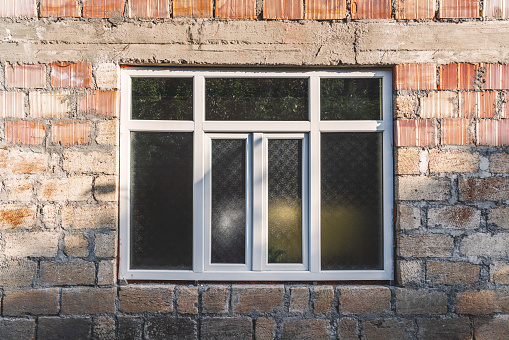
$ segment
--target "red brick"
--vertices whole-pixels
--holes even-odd
[[[439,17],[442,18],[480,18],[480,7],[479,0],[460,0],[462,1],[454,0],[440,0]]]
[[[469,130],[470,123],[471,125],[471,120],[467,119],[444,119],[441,123],[441,144],[446,145],[467,145],[473,142],[472,134]]]
[[[509,145],[509,120],[497,120],[481,119],[477,125],[477,144],[479,145],[502,146]]]
[[[509,64],[481,64],[480,67],[485,67],[485,73],[484,77],[485,77],[484,89],[491,89],[496,90],[505,89],[509,89]]]
[[[450,64],[446,65],[441,65],[439,69],[440,75],[440,82],[439,89],[446,90],[452,90],[456,89],[467,90],[472,90],[476,70],[476,66],[472,64]]]
[[[92,314],[115,313],[116,309],[115,307],[116,289],[114,288],[79,288],[65,289],[62,289],[62,311],[61,309],[62,314]]]
[[[303,19],[303,0],[265,0],[263,3],[263,19]]]
[[[391,18],[392,7],[390,0],[353,0],[351,4],[351,9],[352,19],[387,19]]]
[[[395,146],[433,146],[438,144],[438,136],[436,127],[433,124],[431,120],[398,120],[394,122],[394,141]]]
[[[216,0],[215,7],[215,17],[220,18],[232,18],[256,19],[256,0],[241,0],[243,1],[235,0]]]
[[[502,106],[505,107],[505,110],[502,111],[501,116],[503,118],[509,118],[509,93],[508,91],[505,95],[505,104]]]
[[[436,74],[436,66],[429,64],[403,64],[394,66],[393,74],[394,90],[432,90],[437,89]]]
[[[12,65],[6,62],[5,70],[6,87],[31,88],[44,88],[46,84],[46,66],[41,64],[24,65],[16,64]]]
[[[509,19],[509,8],[507,0],[485,0],[483,6],[483,10],[485,18],[502,19]]]
[[[128,3],[128,13],[130,18],[170,18],[169,0],[129,0]],[[173,12],[175,16],[175,2]]]
[[[456,117],[458,112],[458,94],[454,92],[450,91],[438,91],[436,92],[431,92],[425,97],[420,98],[420,110],[419,114],[420,118],[437,118]]]
[[[59,62],[50,64],[51,68],[51,83],[53,87],[58,87],[65,88],[69,87],[74,88],[87,88],[91,86],[92,72],[92,67],[90,63],[86,62],[69,63],[67,62]]]
[[[83,0],[83,17],[105,18],[109,18],[115,16],[122,16],[124,8],[124,0]]]
[[[396,0],[396,6],[395,19],[403,19],[407,20],[412,19],[433,19],[435,14],[435,8],[436,0]]]
[[[41,0],[40,7],[40,17],[80,17],[80,12],[79,5],[77,0]]]
[[[326,0],[305,0],[305,19],[324,20],[342,19],[346,18],[346,0],[334,0],[330,1]]]
[[[5,121],[5,134],[6,142],[16,144],[30,144],[28,145],[42,144],[44,140],[45,136],[45,126],[37,122],[29,121]]]
[[[2,2],[2,6],[0,6],[0,17],[37,17],[37,7],[36,0],[5,0]]]
[[[51,127],[52,141],[54,143],[58,143],[62,145],[89,144],[90,140],[90,136],[91,128],[90,122],[81,123],[73,121],[63,121],[56,123]]]
[[[29,96],[30,106],[30,118],[59,118],[67,116],[69,109],[69,94],[65,91],[52,91],[50,92],[30,92]]]
[[[78,112],[86,114],[96,114],[104,116],[116,117],[118,116],[119,102],[119,95],[117,91],[90,91],[92,92],[87,92],[85,96],[81,96],[78,100]]]
[[[25,93],[21,92],[10,92],[0,91],[0,117],[4,118],[11,117],[20,118],[24,118],[25,114],[24,113],[24,107]]]
[[[461,117],[470,118],[490,118],[494,117],[496,109],[495,110],[498,94],[499,93],[492,91],[487,91],[483,92],[463,92],[459,93],[459,97],[460,109]]]

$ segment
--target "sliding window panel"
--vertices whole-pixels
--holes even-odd
[[[130,269],[157,269],[188,270],[192,269],[193,249],[193,133],[139,132],[131,132],[130,226]]]
[[[321,133],[321,270],[352,270],[383,269],[383,210],[382,153],[382,133]]]

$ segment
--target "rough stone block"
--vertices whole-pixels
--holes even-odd
[[[428,262],[427,267],[427,280],[436,285],[453,285],[457,284],[472,285],[476,283],[479,279],[480,267],[474,264],[459,262]]]
[[[62,208],[62,224],[63,228],[86,229],[104,228],[115,229],[116,225],[117,213],[116,205],[99,205],[73,206],[67,205]]]
[[[35,315],[54,315],[58,314],[59,308],[59,291],[56,287],[49,289],[11,290],[4,291],[3,306],[3,315],[10,316]]]
[[[315,319],[313,320],[296,320],[284,322],[283,325],[282,340],[293,340],[316,339],[324,339],[328,338],[329,320]]]
[[[456,205],[458,206],[449,206],[438,208],[432,208],[428,210],[428,227],[436,227],[440,226],[443,228],[468,229],[480,228],[481,214],[480,210],[473,207]]]
[[[313,288],[314,296],[313,304],[314,306],[314,314],[326,313],[331,312],[331,305],[334,299],[334,288],[331,286],[317,286]]]
[[[0,319],[0,339],[11,340],[31,340],[35,339],[35,319]]]
[[[14,233],[4,234],[3,238],[5,242],[5,255],[15,257],[55,257],[57,253],[59,234],[50,232],[22,232],[20,233]]]
[[[395,161],[394,159],[395,167],[395,174],[403,175],[404,174],[420,174],[420,155],[419,157],[420,150],[415,148],[398,148],[395,154]]]
[[[58,206],[53,204],[44,204],[42,211],[41,221],[46,229],[53,229],[57,228],[60,224],[60,217],[61,215],[60,210]]]
[[[117,253],[117,242],[116,233],[111,233],[105,234],[101,233],[95,235],[95,257],[115,257]]]
[[[431,173],[448,173],[452,172],[456,173],[463,172],[477,172],[479,168],[479,154],[465,151],[455,150],[444,151],[446,150],[431,149],[429,153],[429,168]]]
[[[70,256],[79,257],[86,257],[88,254],[88,241],[83,234],[79,234],[75,235],[65,235],[64,239],[65,247],[64,251],[66,255]]]
[[[179,286],[178,290],[177,309],[180,314],[198,314],[198,287]]]
[[[95,75],[97,86],[100,88],[115,89],[119,87],[118,67],[115,63],[101,63],[96,66],[95,71]]]
[[[495,234],[493,235],[489,233],[475,233],[464,238],[460,247],[460,252],[468,256],[482,256],[492,258],[504,257],[509,256],[509,247],[507,246],[509,243],[509,234]]]
[[[115,307],[116,289],[114,288],[73,288],[65,289],[62,289],[62,314],[92,314],[115,313],[116,309]]]
[[[290,301],[289,312],[298,312],[303,313],[307,311],[309,307],[310,297],[310,293],[308,287],[295,287],[290,289]]]
[[[142,318],[138,317],[128,316],[117,316],[118,324],[118,339],[124,339],[141,340],[142,336]]]
[[[502,340],[509,339],[509,316],[505,315],[497,315],[492,317],[488,317],[478,318],[474,320],[475,336],[475,340]]]
[[[495,177],[490,177],[486,178],[461,178],[459,181],[459,189],[460,193],[459,198],[460,201],[474,201],[478,200],[482,201],[487,200],[491,201],[506,200],[509,196],[509,178]]]
[[[0,263],[0,286],[5,287],[30,286],[32,283],[37,265],[35,262],[28,260],[2,260]]]
[[[490,265],[490,271],[491,281],[495,283],[506,285],[509,285],[509,263],[507,262],[501,262],[497,261]]]
[[[461,314],[477,315],[488,314],[492,314],[495,310],[495,303],[496,295],[495,291],[491,290],[480,290],[472,291],[458,292],[456,298],[456,313]]]
[[[418,320],[418,335],[419,339],[427,340],[446,339],[471,340],[472,336],[470,326],[470,320],[464,316],[459,318],[430,319],[424,319]]]
[[[410,206],[402,205],[398,205],[398,210],[397,223],[398,229],[403,230],[418,229],[421,225],[421,211],[419,207]]]
[[[450,190],[451,184],[449,179],[443,178],[434,178],[419,176],[398,176],[395,181],[395,195],[397,200],[412,200],[419,201],[423,200],[430,201],[436,201],[445,200],[450,197]]]
[[[210,313],[219,314],[228,312],[228,305],[230,293],[230,289],[226,286],[210,285],[208,289],[202,292],[202,313]]]
[[[105,121],[97,123],[97,130],[96,143],[103,145],[103,144],[110,145],[118,145],[117,138],[117,133],[118,129],[116,120],[108,120],[110,121]]]
[[[398,95],[394,97],[393,103],[395,114],[395,118],[415,118],[418,106],[418,101],[416,97],[407,95]]]
[[[248,314],[255,310],[261,313],[271,313],[278,308],[283,308],[284,304],[283,298],[284,292],[284,285],[234,285],[232,289],[232,304],[234,313],[244,314]]]
[[[152,317],[148,317],[145,323],[144,332],[146,340],[164,339],[195,340],[197,337],[197,328],[196,321],[192,320],[189,318],[181,317],[177,318],[168,316],[154,316]]]
[[[141,313],[145,312],[162,313],[171,313],[173,309],[174,286],[162,285],[135,285],[121,287],[119,294],[119,298],[120,302],[119,306],[119,310],[124,313]]]
[[[338,321],[337,330],[337,338],[340,340],[359,340],[359,331],[358,320],[353,318],[343,317]]]
[[[340,287],[340,305],[339,309],[341,313],[351,313],[355,314],[360,313],[377,313],[391,310],[391,293],[389,289],[385,287],[370,287],[353,286],[349,287]]]
[[[504,152],[499,152],[501,153],[495,153],[490,155],[490,171],[493,173],[509,173],[509,154]]]
[[[429,291],[422,289],[418,289],[416,290],[412,289],[396,288],[396,312],[403,314],[445,314],[447,311],[447,293],[436,291]]]
[[[22,150],[9,150],[7,154],[7,151],[5,157],[5,167],[14,173],[27,174],[36,174],[43,173],[48,171],[48,163],[46,155],[42,153],[30,151]]]
[[[111,317],[103,316],[99,316],[94,319],[92,334],[94,340],[115,340],[115,320]]]
[[[33,205],[28,205],[11,204],[7,205],[0,205],[0,229],[26,229],[35,227],[36,223],[37,211],[37,206]]]
[[[262,317],[255,320],[255,338],[258,340],[270,340],[274,339],[275,335],[275,328],[276,324],[274,320],[268,318]]]
[[[92,177],[84,176],[75,176],[67,178],[53,178],[42,180],[41,187],[38,193],[38,198],[43,201],[84,201],[91,197],[92,187]]]
[[[38,335],[38,339],[76,339],[74,340],[83,339],[89,339],[91,335],[91,322],[90,318],[80,317],[65,318],[55,317],[39,317]]]
[[[81,260],[77,260],[70,262],[50,262],[42,261],[40,265],[40,281],[41,285],[46,286],[75,285],[94,285],[95,281],[95,263]]]
[[[497,227],[501,229],[509,229],[509,207],[505,206],[500,206],[489,211],[488,219],[488,223],[492,223],[496,224]]]
[[[409,285],[420,285],[423,281],[424,274],[423,264],[418,261],[407,261],[401,260],[397,262],[398,267],[397,268],[397,279],[400,284],[404,286]]]
[[[98,285],[113,285],[117,282],[117,278],[116,273],[117,273],[116,260],[107,260],[105,261],[100,261],[98,265],[97,282]]]
[[[413,322],[410,320],[384,319],[378,319],[370,321],[363,322],[363,334],[366,339],[379,339],[402,340],[410,339],[413,332]]]
[[[25,177],[21,178],[13,178],[4,180],[4,185],[7,192],[8,199],[9,201],[28,202],[33,200],[34,192],[34,180],[29,177]],[[35,214],[33,217],[35,218]]]
[[[454,240],[451,236],[443,234],[418,234],[416,235],[400,235],[398,245],[400,256],[407,257],[446,257],[451,256],[454,244]]]
[[[245,340],[252,340],[252,332],[253,328],[251,319],[246,317],[233,317],[231,318],[206,318],[201,321],[201,338],[206,339]]]
[[[77,150],[69,149],[64,151],[63,156],[63,169],[71,173],[114,174],[116,171],[116,158],[115,153],[109,153],[94,151],[84,152]]]
[[[106,201],[113,202],[118,200],[117,193],[117,180],[115,176],[100,176],[95,179],[94,189],[95,189],[94,195],[97,200],[102,201]]]

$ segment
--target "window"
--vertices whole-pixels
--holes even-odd
[[[120,277],[129,280],[382,280],[392,280],[392,147],[391,72],[386,70],[352,71],[171,70],[126,68],[122,70],[120,238]]]

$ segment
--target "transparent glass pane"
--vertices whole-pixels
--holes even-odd
[[[323,270],[348,269],[381,269],[383,260],[382,229],[382,133],[323,133],[321,137],[321,261]]]
[[[149,120],[193,120],[193,78],[136,78],[132,77],[132,119]]]
[[[245,263],[246,223],[246,139],[212,139],[212,170],[211,174],[212,184],[212,230],[211,259],[212,263]]]
[[[289,121],[308,120],[308,78],[302,78],[229,78],[206,78],[206,120],[233,120],[238,121],[251,120],[266,121],[264,120]]]
[[[321,78],[320,84],[321,120],[381,120],[381,109],[382,79],[378,78]]]
[[[130,202],[131,212],[131,252],[130,257],[132,269],[192,269],[193,241],[193,133],[173,133],[131,132],[131,198]]]
[[[302,140],[292,139],[268,139],[268,263],[302,263]]]

